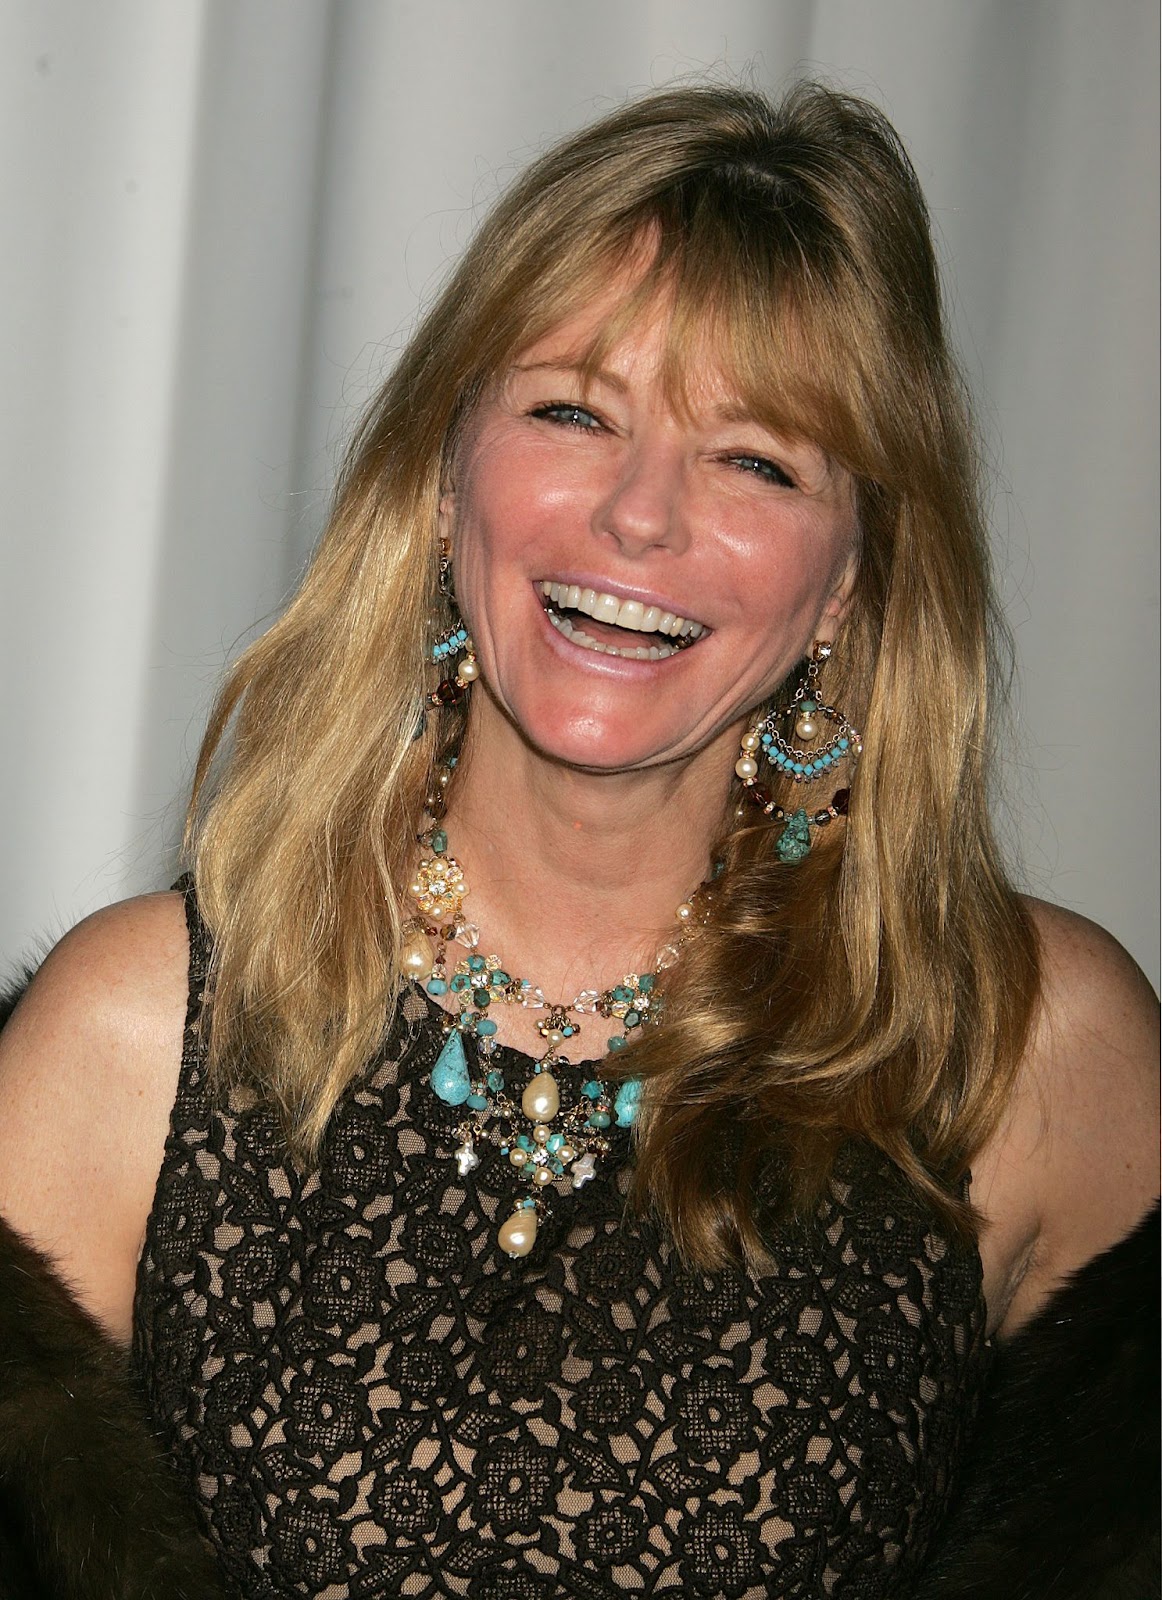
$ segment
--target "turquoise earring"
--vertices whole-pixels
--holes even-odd
[[[824,827],[848,812],[850,788],[836,790],[829,805],[810,812],[805,806],[789,812],[775,803],[770,789],[759,781],[759,757],[766,757],[774,775],[797,784],[814,782],[833,773],[842,761],[855,762],[862,751],[862,738],[841,710],[824,702],[819,683],[821,668],[833,652],[831,644],[815,640],[801,680],[789,704],[768,713],[744,734],[735,770],[749,799],[782,827],[774,845],[777,858],[788,864],[800,863],[810,852],[812,828]],[[823,721],[832,725],[834,731],[826,744],[813,748]],[[792,721],[795,743],[785,737],[780,727]]]

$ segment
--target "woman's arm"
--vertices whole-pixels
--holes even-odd
[[[125,902],[89,917],[62,940],[43,965],[0,1037],[0,1212],[14,1229],[50,1257],[85,1309],[122,1344],[130,1338],[136,1265],[159,1171],[179,1067],[186,1000],[187,940],[181,896],[163,893]]]
[[[1029,904],[1039,940],[1042,966],[1042,996],[1005,1124],[974,1163],[973,1198],[987,1221],[981,1239],[992,1328],[1004,1337],[1013,1333],[1038,1311],[1061,1280],[1132,1231],[1158,1194],[1159,1087],[1158,1004],[1145,978],[1123,948],[1098,926],[1077,915],[1035,900]]]

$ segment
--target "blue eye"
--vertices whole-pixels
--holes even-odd
[[[531,413],[532,416],[555,423],[560,426],[575,428],[584,431],[595,431],[601,427],[601,423],[595,415],[584,407],[568,402],[553,402],[534,408]]]
[[[727,459],[740,471],[781,486],[792,488],[796,486],[793,480],[785,470],[769,459],[755,455],[735,455]]]

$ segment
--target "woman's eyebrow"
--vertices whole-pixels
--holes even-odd
[[[626,393],[628,387],[624,379],[614,372],[606,368],[590,369],[583,360],[566,357],[532,362],[515,362],[510,371],[515,374],[534,373],[540,371],[550,371],[573,374],[590,383],[599,383],[621,394]]]
[[[764,427],[765,431],[773,431],[766,427],[752,411],[737,400],[727,400],[712,406],[709,414],[713,420],[728,423],[750,423]]]
[[[785,431],[765,421],[750,409],[737,400],[727,400],[710,408],[709,415],[713,421],[730,424],[746,424],[753,425],[779,441],[785,448],[810,452],[829,465],[831,458],[823,447],[803,435]]]

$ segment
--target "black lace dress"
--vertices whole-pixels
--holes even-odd
[[[683,1272],[657,1229],[622,1217],[625,1149],[579,1191],[561,1195],[530,1256],[510,1261],[494,1238],[514,1199],[511,1168],[494,1152],[464,1178],[451,1158],[457,1114],[434,1097],[426,1079],[443,1038],[429,999],[409,991],[387,1045],[340,1102],[320,1170],[305,1174],[288,1161],[271,1115],[239,1093],[223,1108],[210,1103],[195,1035],[188,1027],[176,1103],[139,1272],[133,1350],[156,1418],[190,1476],[209,1533],[239,1593],[369,1600],[400,1596],[514,1600],[627,1595],[867,1599],[905,1592],[949,1495],[951,1475],[975,1411],[985,1363],[979,1257],[944,1238],[889,1165],[861,1146],[846,1152],[814,1228],[772,1240],[775,1268],[761,1277]],[[203,981],[201,932],[192,903],[191,1022]],[[504,1050],[505,1078],[518,1092],[532,1062]],[[587,1071],[560,1075],[567,1105]]]

